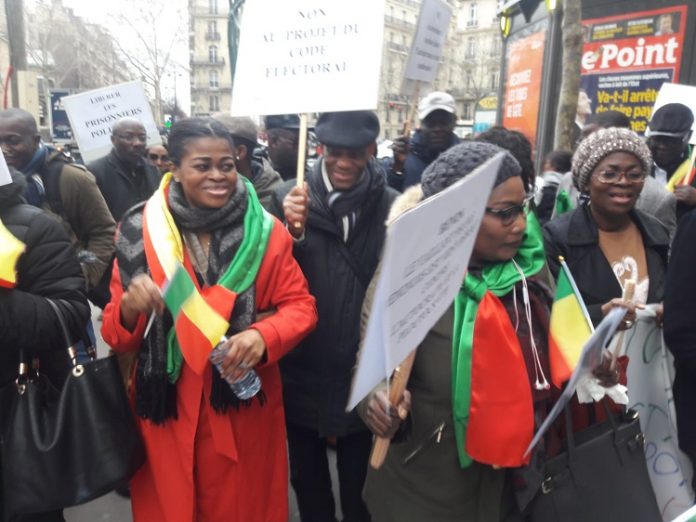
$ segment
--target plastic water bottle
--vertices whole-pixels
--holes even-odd
[[[242,375],[239,379],[235,380],[229,375],[226,380],[235,395],[241,400],[247,400],[252,398],[261,390],[261,381],[256,371],[252,368]],[[221,347],[227,340],[227,336],[223,336],[217,346],[211,352],[209,358],[222,375],[222,365],[227,351]]]

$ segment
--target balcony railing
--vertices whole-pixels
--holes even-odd
[[[409,48],[405,45],[399,44],[392,42],[388,42],[387,46],[389,50],[391,50],[396,52],[407,53],[409,52]]]
[[[213,41],[218,41],[222,38],[219,32],[207,32],[205,35],[206,40]]]
[[[207,91],[216,92],[228,90],[231,90],[232,84],[220,83],[215,86],[206,83],[202,84],[191,84],[191,91]]]
[[[225,58],[218,58],[213,60],[209,59],[192,59],[192,66],[225,66]]]
[[[393,27],[411,30],[414,30],[415,26],[413,23],[391,16],[385,14],[385,23]]]

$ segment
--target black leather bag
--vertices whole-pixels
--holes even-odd
[[[566,407],[567,450],[546,461],[541,489],[530,505],[530,521],[537,522],[658,522],[662,519],[649,477],[644,451],[644,439],[639,422],[638,413],[632,410],[617,416],[611,413],[605,403],[609,419],[573,435],[570,410]]]
[[[3,500],[6,517],[25,515],[60,509],[89,501],[126,483],[144,460],[144,450],[126,394],[117,362],[114,356],[98,359],[93,347],[89,350],[90,360],[83,364],[78,364],[76,352],[70,343],[62,312],[49,300],[59,319],[67,345],[72,367],[61,389],[57,389],[46,376],[22,362],[17,382],[3,389],[2,458]]]

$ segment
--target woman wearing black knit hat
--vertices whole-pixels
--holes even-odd
[[[611,308],[618,306],[627,308],[628,312],[621,328],[631,328],[635,315],[635,304],[662,303],[669,239],[668,231],[658,220],[634,208],[652,164],[650,151],[641,138],[626,128],[609,128],[597,131],[582,142],[573,156],[572,165],[573,182],[578,190],[589,197],[588,203],[549,222],[544,229],[548,261],[552,272],[557,275],[559,268],[558,256],[564,257],[587,307],[592,322],[596,325]],[[622,300],[623,290],[630,279],[636,285],[632,302]]]
[[[452,306],[436,323],[418,348],[408,386],[400,404],[388,416],[383,408],[386,400],[385,387],[378,387],[358,406],[362,417],[375,435],[394,439],[381,469],[369,469],[364,494],[373,522],[400,522],[499,521],[517,511],[507,478],[509,469],[527,465],[528,459],[523,455],[538,421],[548,409],[552,391],[546,340],[551,297],[543,278],[545,259],[540,226],[527,207],[528,196],[525,191],[518,162],[508,153],[493,144],[467,141],[443,152],[424,172],[421,185],[407,190],[393,205],[389,222],[424,199],[448,187],[500,152],[505,154],[479,230],[466,276]],[[374,278],[363,307],[368,314],[374,289]]]

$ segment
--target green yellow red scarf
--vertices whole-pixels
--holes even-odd
[[[516,467],[526,463],[523,455],[533,436],[534,424],[532,395],[525,362],[519,342],[506,310],[499,297],[508,294],[522,278],[511,261],[486,265],[479,278],[468,273],[455,301],[452,366],[453,380],[453,414],[460,466],[467,467],[474,461],[504,467]],[[526,231],[521,245],[514,258],[526,278],[536,274],[544,267],[545,255],[540,225],[533,213],[528,213]]]
[[[273,225],[273,218],[262,207],[250,182],[244,179],[247,189],[248,204],[244,219],[244,237],[230,265],[215,285],[200,289],[189,257],[184,247],[182,237],[168,206],[168,188],[171,181],[171,174],[167,172],[162,179],[160,186],[146,204],[143,218],[144,246],[148,265],[154,281],[162,288],[169,282],[173,288],[166,292],[165,302],[174,320],[174,327],[167,335],[167,372],[171,382],[177,381],[184,360],[200,376],[207,365],[210,351],[227,331],[237,295],[248,289],[255,280],[266,250]]]

